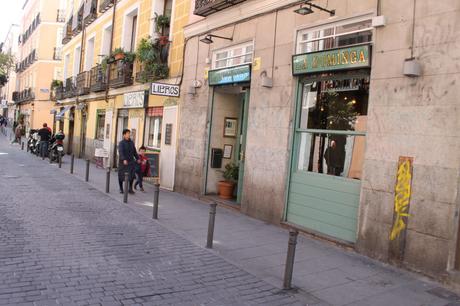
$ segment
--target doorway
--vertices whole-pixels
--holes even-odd
[[[69,128],[68,143],[68,147],[67,152],[69,155],[72,154],[73,150],[74,129],[75,108],[73,106],[70,110],[69,115]]]
[[[118,114],[116,126],[117,130],[115,142],[114,156],[113,165],[114,168],[117,168],[118,164],[118,143],[122,140],[123,134],[123,130],[127,129],[128,127],[128,110],[124,109],[118,110]]]
[[[80,158],[84,158],[85,157],[86,145],[86,139],[87,121],[87,115],[86,111],[82,111],[81,133],[81,137],[80,144],[81,144],[80,151]]]
[[[211,121],[208,145],[208,152],[205,188],[205,194],[215,196],[219,195],[219,182],[224,180],[224,173],[234,173],[231,179],[234,183],[234,186],[232,198],[225,200],[234,204],[240,204],[242,199],[246,146],[247,118],[249,102],[249,87],[231,85],[215,87],[213,91],[213,99],[211,109]]]

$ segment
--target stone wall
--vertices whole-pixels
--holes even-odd
[[[389,235],[392,226],[397,165],[400,156],[413,157],[412,191],[403,264],[409,267],[436,276],[445,275],[448,265],[452,268],[456,245],[459,170],[460,166],[460,105],[459,101],[460,91],[460,2],[456,0],[437,1],[429,0],[417,0],[415,15],[414,57],[420,61],[423,67],[423,76],[416,78],[405,77],[402,73],[404,60],[411,57],[413,13],[414,0],[382,1],[382,14],[388,19],[385,27],[376,29],[369,109],[367,147],[364,178],[361,196],[360,223],[358,250],[368,255],[388,261]]]

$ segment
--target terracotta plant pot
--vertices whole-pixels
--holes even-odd
[[[114,54],[115,61],[116,60],[123,60],[125,58],[125,54],[121,53],[116,53],[118,54]]]
[[[219,197],[223,199],[231,199],[233,198],[233,194],[235,183],[226,181],[220,181],[218,184],[218,189]]]

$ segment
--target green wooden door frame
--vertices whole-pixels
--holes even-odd
[[[242,116],[240,115],[242,127],[241,128],[241,133],[238,138],[238,154],[239,155],[235,156],[238,162],[239,168],[239,172],[237,188],[237,203],[241,204],[243,190],[244,176],[244,171],[246,148],[247,131],[248,121],[248,115],[249,103],[250,91],[251,90],[247,89],[242,98],[242,102],[241,109]],[[241,146],[241,150],[239,149]]]

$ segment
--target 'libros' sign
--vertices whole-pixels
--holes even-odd
[[[319,72],[349,69],[363,68],[370,67],[370,45],[360,45],[360,46],[322,51],[308,53],[296,55],[294,55],[292,59],[293,63],[292,62],[293,75],[305,74]]]
[[[215,70],[210,70],[208,74],[208,82],[210,86],[219,85],[231,84],[235,83],[248,82],[251,80],[251,65],[243,65],[234,67]]]
[[[155,83],[151,83],[151,87],[150,94],[153,95],[165,96],[174,97],[179,97],[180,95],[180,87],[177,85],[161,83],[157,83],[153,82]]]

